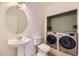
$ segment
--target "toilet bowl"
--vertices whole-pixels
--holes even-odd
[[[44,43],[43,43],[39,45],[38,46],[38,51],[36,55],[37,56],[47,56],[47,52],[51,51],[50,50],[50,47]]]
[[[36,56],[47,56],[47,51],[48,53],[50,51],[50,47],[46,44],[41,42],[41,36],[34,36],[33,39],[33,43],[35,47],[36,45]]]

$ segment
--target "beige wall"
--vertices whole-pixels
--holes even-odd
[[[28,24],[27,29],[22,33],[18,35],[21,35],[29,37],[32,35],[41,34],[43,38],[44,34],[44,25],[43,27],[44,23],[44,7],[40,5],[42,4],[38,3],[26,3],[26,4],[28,8],[28,10],[26,10],[28,14],[29,18],[28,19]],[[17,37],[18,36],[14,33],[10,31],[9,30],[6,26],[5,22],[6,18],[5,20],[5,14],[7,10],[10,5],[9,5],[6,3],[2,3],[0,6],[0,55],[4,55],[2,56],[7,55],[16,55],[16,49],[9,46],[8,45],[7,41]]]
[[[65,12],[70,10],[77,9],[79,8],[78,4],[79,6],[79,3],[77,2],[66,2],[68,3],[64,2],[58,2],[60,3],[55,2],[51,2],[46,4],[47,5],[46,10],[46,14],[44,15],[48,16],[60,13]]]
[[[8,40],[12,39],[12,38],[16,37],[16,34],[13,33],[8,30],[5,24],[5,19],[6,21],[5,17],[5,13],[7,9],[6,5],[1,4],[0,7],[0,54],[1,56],[8,55],[16,55],[16,49],[12,48],[8,46]]]
[[[44,7],[42,3],[35,2],[37,3],[33,2],[30,2],[25,4],[28,6],[30,13],[30,17],[31,15],[30,20],[31,18],[30,23],[31,23],[29,27],[30,27],[31,34],[34,35],[39,34],[43,37],[41,38],[44,39],[44,27],[45,13],[45,5]]]
[[[68,3],[65,2],[61,3],[63,2],[58,3],[52,2],[54,3],[50,2],[52,3],[48,3],[46,9],[46,15],[45,13],[46,17],[49,16],[57,14],[64,12],[66,12],[70,10],[77,9],[78,10],[77,13],[78,11],[77,18],[77,25],[79,25],[79,23],[78,24],[79,20],[79,3],[75,3],[71,2],[73,3],[68,2],[70,3],[66,2]],[[77,31],[79,34],[79,26],[78,27]],[[79,56],[79,51],[78,54]],[[79,44],[78,47],[79,48]],[[46,21],[45,20],[45,22],[46,22]],[[46,27],[45,26],[45,28],[46,28]],[[45,29],[45,31],[46,31],[46,30]],[[46,34],[45,33],[45,35],[46,35]],[[78,36],[79,38],[79,35]],[[79,41],[79,40],[78,39],[78,41]],[[57,53],[57,52],[56,51],[56,53]],[[78,49],[78,50],[79,50],[79,49]]]

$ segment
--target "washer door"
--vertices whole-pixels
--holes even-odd
[[[59,41],[60,45],[64,48],[68,49],[72,49],[75,48],[76,44],[75,40],[72,38],[68,36],[64,36],[60,38]]]
[[[57,38],[53,35],[51,34],[47,36],[47,43],[51,44],[55,44],[57,42]]]

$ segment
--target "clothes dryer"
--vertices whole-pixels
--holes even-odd
[[[57,49],[57,36],[56,32],[47,32],[47,40],[46,41],[48,45],[52,48]]]
[[[66,53],[76,56],[78,53],[78,37],[77,33],[70,32],[72,33],[60,33],[58,34],[59,42],[59,50]]]

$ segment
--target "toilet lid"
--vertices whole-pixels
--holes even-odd
[[[38,48],[39,49],[46,52],[50,51],[50,47],[47,45],[43,43],[39,45]]]

